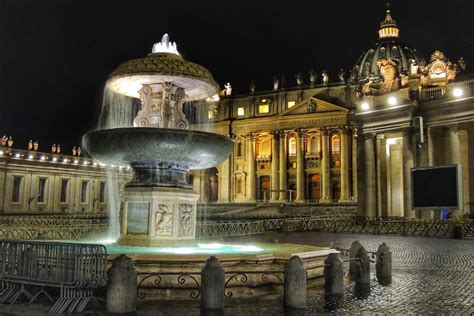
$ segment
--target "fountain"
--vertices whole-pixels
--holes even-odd
[[[84,147],[95,158],[105,163],[115,165],[130,165],[134,172],[134,177],[126,186],[123,194],[124,210],[121,235],[118,243],[129,245],[156,245],[168,241],[194,240],[195,236],[197,195],[193,192],[188,180],[188,170],[211,168],[227,159],[233,149],[234,141],[224,136],[211,133],[189,130],[189,123],[183,112],[183,102],[204,99],[217,93],[217,85],[208,71],[199,65],[186,61],[179,55],[175,43],[171,43],[166,33],[161,42],[154,45],[153,52],[144,58],[132,60],[121,64],[110,76],[105,88],[116,93],[141,100],[141,108],[133,119],[133,127],[112,127],[110,121],[124,121],[121,117],[107,120],[109,128],[100,129],[87,133],[83,138]],[[117,116],[117,111],[110,107],[109,116]]]
[[[182,273],[194,274],[202,268],[209,255],[217,255],[228,273],[244,273],[249,280],[249,287],[239,287],[239,296],[252,296],[258,293],[257,287],[266,284],[270,271],[283,270],[288,259],[295,254],[304,259],[308,269],[308,279],[314,279],[322,275],[321,264],[332,249],[300,245],[254,243],[250,244],[224,244],[214,241],[208,243],[196,242],[196,205],[199,196],[193,191],[188,178],[188,171],[213,167],[225,161],[233,151],[234,141],[228,137],[208,132],[190,130],[190,125],[183,111],[183,102],[205,99],[216,94],[219,88],[209,71],[200,65],[186,61],[179,55],[176,44],[169,41],[166,33],[161,42],[154,45],[152,53],[145,57],[128,61],[120,65],[111,74],[107,82],[105,91],[108,102],[104,102],[98,129],[83,135],[83,145],[90,155],[102,162],[112,165],[130,166],[134,172],[132,180],[126,184],[121,194],[123,207],[119,240],[107,246],[110,261],[123,252],[133,259],[141,277],[139,286],[146,286],[146,280],[152,283],[147,287],[154,297],[167,296],[178,300],[183,287]],[[156,288],[163,276],[178,275],[178,279],[166,281],[170,288]],[[156,277],[154,285],[150,276]],[[139,107],[134,100],[140,99]]]

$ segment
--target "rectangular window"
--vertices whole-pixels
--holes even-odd
[[[287,107],[288,109],[294,106],[295,106],[296,102],[295,104],[295,101],[290,101],[287,103]]]
[[[99,189],[99,203],[104,203],[105,201],[105,191],[106,183],[104,182],[100,182]]]
[[[87,196],[88,182],[87,180],[83,180],[81,183],[81,195],[80,199],[81,203],[86,203],[87,201]]]
[[[267,104],[261,104],[260,106],[259,104],[258,112],[261,113],[269,113],[269,105]]]
[[[20,193],[22,178],[24,177],[18,176],[14,176],[13,179],[12,198],[12,202],[16,203],[20,202]]]
[[[237,110],[237,115],[240,116],[244,116],[245,114],[244,107],[239,107]]]
[[[67,203],[68,189],[68,187],[69,179],[62,179],[61,182],[61,189],[60,202],[63,203]]]
[[[44,203],[45,201],[45,197],[46,183],[47,179],[45,178],[39,178],[38,187],[37,203]]]
[[[213,119],[214,118],[214,114],[212,110],[209,110],[208,113],[208,119]]]

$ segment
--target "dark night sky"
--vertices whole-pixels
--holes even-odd
[[[361,54],[376,42],[379,23],[384,18],[385,2],[381,0],[347,1],[338,0],[320,1],[214,1],[169,1],[177,4],[167,5],[163,1],[75,0],[0,0],[0,134],[13,135],[16,148],[25,148],[28,139],[40,140],[40,149],[49,150],[51,143],[61,143],[64,151],[70,152],[70,146],[79,144],[81,135],[95,125],[101,102],[102,89],[108,74],[121,62],[148,55],[154,42],[159,41],[163,33],[168,32],[183,56],[208,68],[221,85],[228,81],[232,83],[235,92],[247,92],[249,80],[254,78],[258,90],[270,89],[273,77],[285,74],[289,84],[293,85],[295,73],[302,72],[306,78],[308,69],[312,67],[319,72],[328,68],[333,79],[340,68],[350,69]],[[419,0],[393,0],[392,13],[400,28],[402,41],[420,50],[427,60],[434,49],[440,49],[455,62],[462,55],[469,65],[474,63],[474,28],[473,24],[474,0],[453,0],[444,2]]]

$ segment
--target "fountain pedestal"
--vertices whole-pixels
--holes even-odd
[[[123,193],[124,209],[122,220],[121,236],[118,242],[120,244],[145,246],[150,245],[156,245],[171,242],[190,240],[194,240],[196,231],[196,206],[199,195],[188,189],[179,188],[153,187],[126,187]]]

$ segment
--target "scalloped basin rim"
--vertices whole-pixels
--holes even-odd
[[[192,170],[211,168],[225,161],[231,153],[235,144],[234,140],[222,135],[208,132],[188,130],[161,128],[117,128],[92,131],[84,135],[82,140],[83,146],[90,155],[96,159],[107,164],[126,165],[133,163],[145,163],[156,164],[161,162],[181,164],[188,167]]]

